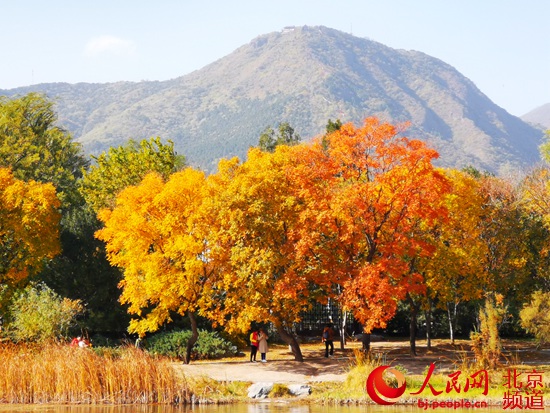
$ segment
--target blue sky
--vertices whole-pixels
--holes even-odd
[[[370,0],[178,0],[100,0],[88,1],[0,0],[0,90],[46,82],[103,82],[153,80],[165,80],[181,76],[215,61],[262,34],[280,30],[289,25],[322,25],[374,40],[396,49],[418,50],[449,63],[471,80],[494,102],[518,117],[550,101],[550,0]]]

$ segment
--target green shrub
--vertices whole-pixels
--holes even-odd
[[[146,347],[149,352],[155,354],[183,360],[186,353],[187,343],[191,335],[191,331],[184,330],[164,333],[159,333],[147,339]],[[213,359],[236,355],[237,353],[237,348],[229,342],[219,337],[218,332],[210,332],[203,330],[199,330],[199,337],[192,350],[192,359]]]
[[[14,341],[28,341],[41,342],[63,338],[67,336],[69,328],[74,324],[77,316],[83,313],[84,307],[80,301],[61,297],[46,285],[42,283],[30,284],[23,290],[17,292],[9,308],[10,318],[7,328],[9,334]]]

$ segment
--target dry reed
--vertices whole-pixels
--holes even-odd
[[[98,355],[92,350],[59,345],[49,345],[42,347],[3,345],[0,349],[0,356],[3,366],[0,376],[0,403],[33,403],[94,404],[185,403],[188,399],[189,393],[186,385],[179,380],[173,368],[168,362],[152,357],[141,350],[129,347],[112,354]]]

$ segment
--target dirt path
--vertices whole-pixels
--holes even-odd
[[[247,361],[211,362],[192,363],[188,365],[182,365],[178,367],[186,376],[198,376],[203,375],[219,381],[271,382],[278,383],[303,383],[319,381],[344,381],[349,365],[349,358],[335,357],[327,359],[323,358],[308,359],[302,363],[291,360],[272,360],[265,363],[258,362],[254,363]]]
[[[271,346],[267,363],[250,363],[246,354],[234,358],[211,361],[194,361],[190,364],[174,363],[178,371],[189,377],[197,377],[204,376],[220,381],[268,382],[281,383],[301,383],[331,381],[344,381],[349,370],[355,359],[354,351],[360,348],[360,343],[352,342],[347,345],[345,350],[336,349],[334,357],[323,358],[323,350],[319,344],[303,345],[302,350],[305,362],[301,363],[294,360],[292,355],[285,346]],[[418,341],[417,346],[418,356],[411,357],[407,341],[383,341],[372,343],[372,353],[383,364],[395,366],[400,364],[409,374],[422,375],[433,361],[440,371],[454,371],[459,370],[462,362],[467,358],[471,358],[469,341],[465,341],[452,345],[445,340],[439,340],[433,342],[432,349],[427,352],[424,341]],[[510,364],[542,365],[548,367],[550,363],[550,351],[542,349],[535,349],[524,342],[504,342],[505,357],[502,362]]]

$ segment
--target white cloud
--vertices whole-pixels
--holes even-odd
[[[103,54],[108,54],[120,56],[130,56],[135,54],[136,50],[136,45],[131,41],[113,36],[109,35],[103,35],[92,39],[88,42],[84,51],[84,56],[93,57]]]

